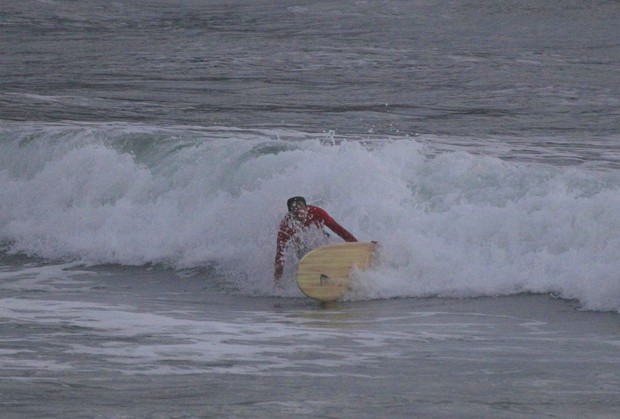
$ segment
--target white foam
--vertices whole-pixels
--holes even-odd
[[[565,298],[578,298],[587,309],[620,311],[620,238],[620,172],[612,170],[600,171],[577,166],[560,168],[544,164],[506,162],[496,157],[446,150],[450,140],[433,149],[435,137],[419,142],[408,139],[363,143],[301,133],[263,131],[172,129],[108,126],[12,126],[2,132],[5,138],[0,159],[0,241],[9,244],[11,251],[55,259],[67,259],[90,263],[116,263],[132,265],[159,263],[182,268],[214,264],[244,293],[271,294],[276,230],[288,196],[301,194],[322,207],[361,240],[379,240],[382,245],[380,262],[352,294],[354,299],[436,295],[459,296],[503,295],[523,292],[556,293]],[[288,270],[285,296],[300,296]]]
[[[168,314],[140,312],[138,308],[125,305],[98,304],[83,302],[4,298],[0,307],[0,317],[23,324],[33,323],[40,327],[47,325],[51,330],[42,337],[35,335],[26,338],[39,342],[53,333],[58,341],[64,333],[70,335],[73,328],[81,328],[81,343],[69,342],[63,353],[91,359],[99,363],[98,369],[102,371],[107,368],[118,369],[118,364],[122,364],[124,374],[186,374],[190,368],[193,374],[202,372],[252,374],[333,375],[329,372],[312,372],[311,366],[335,367],[366,362],[374,356],[348,347],[327,350],[322,342],[332,339],[353,339],[366,347],[379,347],[383,355],[389,352],[388,348],[383,349],[391,334],[380,335],[361,332],[353,333],[321,328],[308,333],[307,329],[276,314],[267,315],[263,312],[242,312],[222,320],[175,318]],[[64,369],[93,368],[88,362],[73,363],[71,355],[63,362],[47,354],[35,351],[38,360],[32,360],[33,350],[26,359],[21,351],[6,351],[0,365],[8,369],[41,369],[58,371]],[[298,355],[320,353],[321,357],[300,356]]]

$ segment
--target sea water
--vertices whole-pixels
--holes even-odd
[[[620,397],[620,258],[620,37],[616,29],[620,8],[617,2],[378,2],[352,1],[299,4],[292,2],[113,2],[11,1],[0,12],[0,184],[1,406],[6,417],[291,417],[440,417],[617,416]],[[293,281],[294,263],[289,257],[281,291],[273,288],[275,236],[288,196],[300,195],[324,209],[359,239],[381,243],[373,268],[358,275],[344,302],[324,306],[303,297]]]

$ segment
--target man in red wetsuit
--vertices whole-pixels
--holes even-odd
[[[325,225],[347,242],[356,242],[357,240],[353,235],[340,225],[323,209],[312,205],[307,205],[305,199],[299,196],[288,199],[287,204],[289,212],[283,219],[280,224],[280,228],[277,237],[277,249],[275,259],[275,272],[274,277],[276,287],[280,287],[280,281],[283,273],[284,263],[284,253],[290,241],[294,244],[299,254],[309,250],[312,245],[311,241],[305,235],[311,236],[313,231],[324,238],[329,235],[322,229]]]

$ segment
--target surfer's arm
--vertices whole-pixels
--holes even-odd
[[[284,252],[287,244],[290,237],[286,232],[282,226],[281,227],[278,233],[277,238],[276,253],[274,265],[274,279],[277,285],[278,285],[283,274],[284,260]]]
[[[358,240],[347,230],[336,222],[326,211],[322,210],[320,215],[325,226],[326,226],[343,239],[347,242],[357,242]]]

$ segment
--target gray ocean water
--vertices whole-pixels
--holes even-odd
[[[617,417],[620,413],[620,41],[618,1],[225,1],[7,1],[0,12],[0,417],[146,417],[490,417]],[[301,194],[325,209],[361,240],[378,240],[382,247],[374,268],[359,277],[344,301],[325,306],[303,297],[293,280],[294,262],[287,263],[283,291],[272,289],[276,230],[288,197]]]

